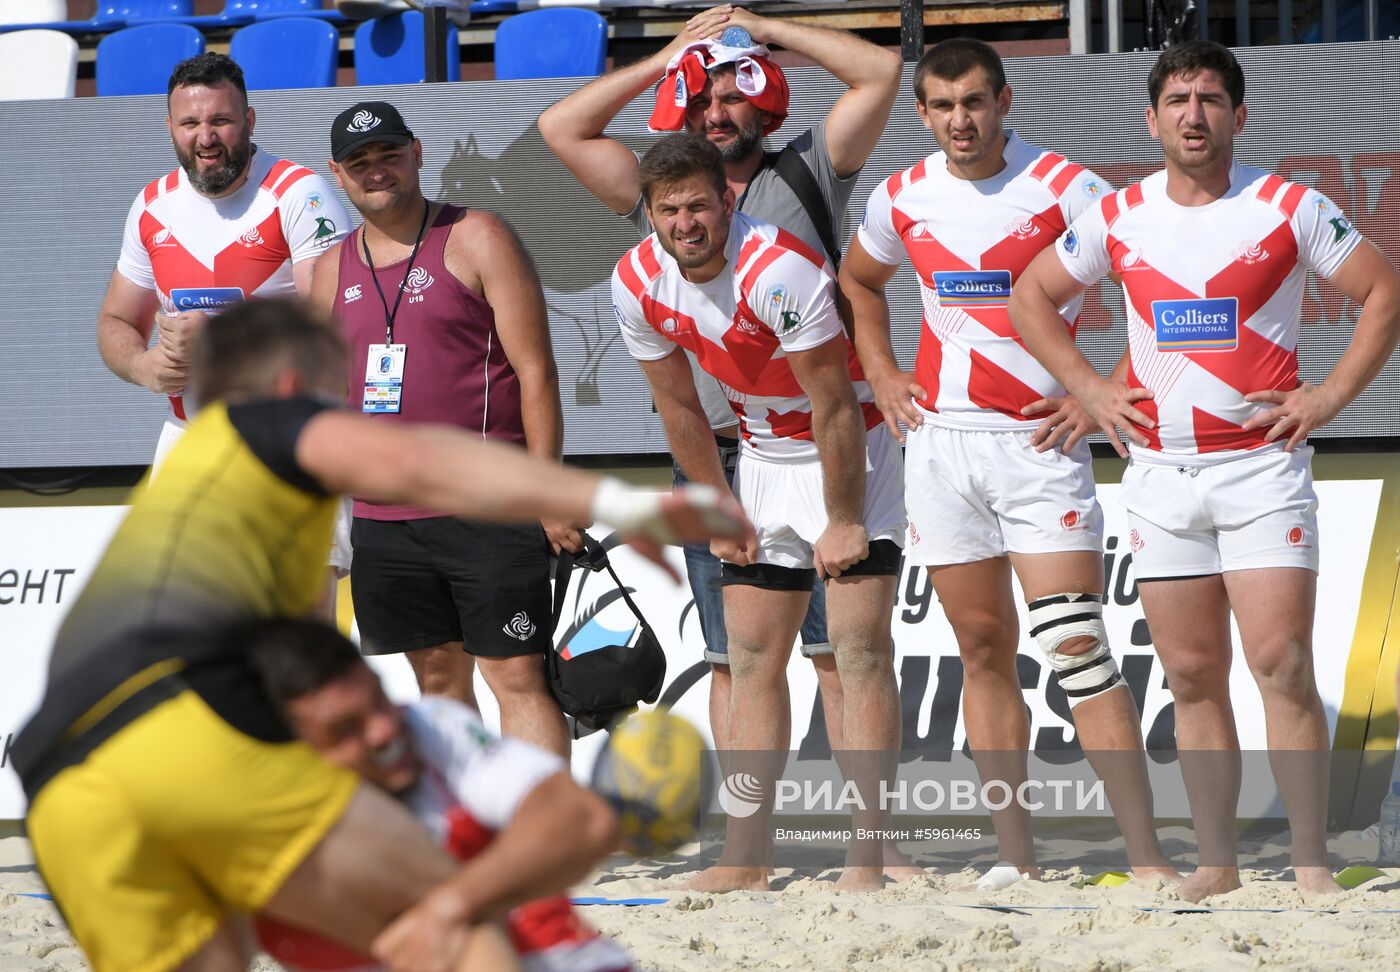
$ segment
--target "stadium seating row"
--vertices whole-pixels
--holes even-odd
[[[496,30],[494,58],[497,79],[595,76],[603,71],[608,31],[604,19],[592,10],[558,8],[534,11],[507,18]],[[324,19],[286,17],[253,22],[233,33],[229,53],[243,67],[249,89],[328,87],[336,84],[340,33]],[[107,34],[97,46],[96,85],[98,95],[163,94],[173,65],[205,50],[205,35],[188,23],[164,22],[129,27]],[[71,35],[50,29],[31,29],[0,35],[0,100],[73,97],[76,76],[77,44]],[[425,80],[423,14],[412,11],[362,23],[354,32],[354,58],[357,83],[367,85],[414,83]],[[445,39],[448,81],[460,80],[459,30],[449,23]]]
[[[4,12],[0,14],[0,32],[22,29],[50,29],[72,34],[103,33],[154,22],[182,23],[201,29],[244,26],[255,21],[290,16],[309,17],[343,24],[345,19],[338,11],[325,9],[322,0],[225,0],[224,8],[217,14],[202,16],[193,15],[193,0],[99,0],[93,17],[85,20],[68,20],[66,0],[6,0]]]

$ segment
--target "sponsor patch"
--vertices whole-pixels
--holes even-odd
[[[237,287],[208,287],[204,288],[175,288],[170,291],[170,298],[176,312],[199,311],[207,313],[218,313],[243,301],[245,297],[243,290]]]
[[[1153,321],[1158,350],[1181,352],[1234,350],[1238,345],[1238,298],[1202,298],[1179,300],[1160,300],[1152,302]]]
[[[940,305],[946,307],[1005,307],[1011,294],[1012,284],[1010,270],[984,270],[980,271],[937,271],[933,274],[935,290],[938,296]]]

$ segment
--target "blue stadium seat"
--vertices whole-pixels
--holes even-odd
[[[0,25],[0,33],[19,29],[46,29],[78,34],[114,31],[143,20],[165,20],[189,16],[192,12],[194,0],[99,0],[93,17],[87,20],[63,21],[40,23]]]
[[[203,30],[224,27],[237,27],[252,22],[258,0],[225,0],[224,7],[218,13],[206,15],[194,15],[188,10],[178,17],[162,15],[133,19],[131,23],[179,23]]]
[[[230,43],[229,55],[243,68],[247,87],[251,89],[335,87],[339,36],[336,28],[322,20],[294,17],[286,17],[254,23],[235,32]]]
[[[142,18],[141,23],[177,21],[204,30],[223,27],[239,27],[247,25],[257,20],[295,16],[321,19],[336,23],[344,22],[346,18],[336,10],[324,10],[321,0],[225,0],[223,9],[216,14],[193,16]]]
[[[473,0],[469,8],[472,16],[482,16],[502,13],[513,14],[523,9],[519,0]]]
[[[495,35],[495,77],[499,80],[595,76],[602,73],[606,61],[607,23],[601,15],[591,10],[563,7],[536,10],[511,16],[498,25]]]
[[[611,9],[621,7],[667,6],[667,0],[603,0],[474,0],[470,3],[469,10],[473,16],[479,16],[504,13],[509,14],[552,8],[568,8]],[[696,2],[693,6],[702,6],[703,2]]]
[[[347,18],[336,9],[326,9],[321,0],[255,0],[256,20],[278,19],[288,17],[311,18],[338,24],[348,22]]]
[[[117,30],[103,38],[96,49],[96,91],[99,96],[161,94],[167,91],[169,77],[176,63],[204,52],[205,46],[204,36],[192,26],[175,23],[157,23]]]
[[[355,65],[357,84],[364,85],[419,83],[425,80],[423,15],[417,10],[364,22],[355,30]],[[448,81],[459,81],[461,74],[459,34],[455,25],[448,23],[446,35]]]

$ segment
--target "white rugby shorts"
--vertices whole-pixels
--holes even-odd
[[[756,562],[800,569],[813,568],[813,546],[828,524],[820,461],[781,463],[758,459],[745,451],[739,458],[734,480],[735,493],[756,530],[760,551]],[[863,518],[869,541],[890,540],[903,547],[905,532],[902,463],[899,447],[883,424],[866,433],[866,477]]]
[[[1174,466],[1150,461],[1132,460],[1122,479],[1122,495],[1129,517],[1135,572],[1139,581],[1209,575],[1233,570],[1284,567],[1318,570],[1317,498],[1311,474],[1312,447],[1303,446],[1290,453],[1276,447],[1209,465]]]
[[[1058,448],[1037,453],[1031,443],[1032,431],[962,430],[939,426],[927,421],[906,435],[905,492],[909,518],[908,559],[925,567],[970,563],[1017,553],[1031,554],[1102,550],[1103,514],[1097,502],[1089,447],[1082,439],[1068,456]]]

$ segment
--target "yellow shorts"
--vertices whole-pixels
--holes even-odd
[[[236,731],[214,713],[197,694],[187,690],[134,720],[98,746],[84,761],[61,771],[40,790],[30,807],[27,825],[39,869],[95,972],[168,972],[189,958],[211,937],[230,912],[252,912],[261,908],[342,816],[359,782],[352,772],[332,767],[302,743],[266,743]]]

